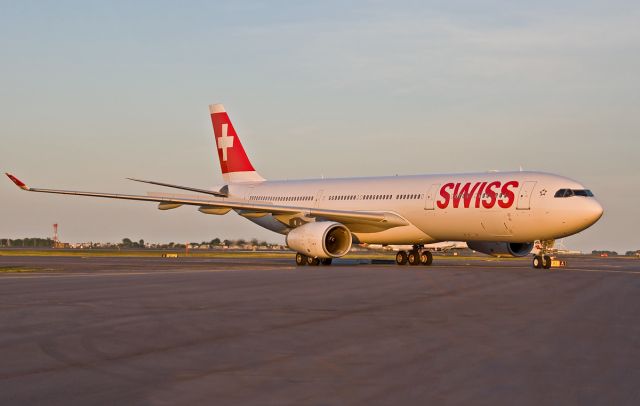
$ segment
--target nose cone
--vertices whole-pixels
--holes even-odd
[[[596,199],[592,198],[588,198],[583,201],[580,208],[580,212],[582,219],[584,222],[584,227],[586,228],[592,225],[598,221],[602,216],[604,211],[602,206]]]

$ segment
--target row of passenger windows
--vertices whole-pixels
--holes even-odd
[[[366,195],[330,195],[327,200],[390,200],[394,198],[394,195],[390,194],[368,194]],[[312,201],[314,196],[250,196],[248,200],[255,201]],[[395,195],[395,199],[399,200],[416,199],[420,199],[424,198],[424,194],[399,194]]]
[[[367,194],[365,195],[330,195],[328,200],[390,200],[394,199],[394,195],[390,194]],[[424,198],[424,194],[399,194],[395,195],[395,199],[399,200],[414,199],[420,199]]]
[[[248,200],[259,201],[309,201],[313,200],[313,196],[250,196]]]
[[[388,195],[333,195],[329,196],[328,200],[387,200],[392,199],[393,195]]]
[[[555,193],[554,197],[559,198],[569,197],[573,196],[577,196],[592,197],[594,196],[592,192],[590,190],[586,189],[560,189]]]

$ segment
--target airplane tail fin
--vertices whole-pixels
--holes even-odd
[[[217,150],[222,173],[224,180],[229,183],[254,182],[260,182],[265,180],[256,172],[249,159],[223,105],[221,104],[211,104],[209,108],[215,137]]]

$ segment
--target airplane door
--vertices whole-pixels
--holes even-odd
[[[521,187],[518,195],[517,206],[516,208],[519,210],[530,210],[530,201],[532,192],[537,182],[535,181],[526,181]]]
[[[440,184],[432,184],[428,191],[426,195],[424,209],[427,210],[434,210],[435,206],[435,202],[437,193],[440,187]]]
[[[255,186],[251,185],[245,190],[245,194],[244,199],[246,200],[250,200],[250,196],[252,196],[254,189]]]
[[[320,199],[321,201],[324,190],[320,189],[316,195],[315,200],[315,207],[318,208],[320,204]]]

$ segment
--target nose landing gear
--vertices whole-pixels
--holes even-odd
[[[550,269],[551,267],[551,257],[547,255],[534,255],[532,263],[533,268],[540,269]]]
[[[548,240],[546,241],[539,241],[539,254],[534,255],[532,262],[532,267],[536,269],[550,269],[552,265],[552,257],[548,254],[553,251],[555,240]]]

